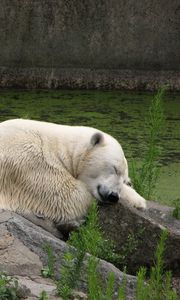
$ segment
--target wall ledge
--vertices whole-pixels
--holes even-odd
[[[110,90],[114,89],[119,90],[141,90],[154,91],[164,85],[168,85],[170,91],[180,91],[180,71],[166,70],[159,71],[149,70],[130,70],[108,69],[94,69],[72,68],[43,68],[39,67],[27,68],[20,68],[0,67],[0,88],[10,88],[33,89],[87,89]]]

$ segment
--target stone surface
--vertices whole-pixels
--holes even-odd
[[[30,290],[30,296],[36,297],[40,297],[39,296],[42,291],[47,291],[45,292],[49,295],[55,294],[55,285],[52,280],[49,279],[39,278],[41,280],[38,280],[38,277],[32,279],[29,277],[16,276],[16,277],[18,280],[20,286],[24,286]]]
[[[0,65],[11,67],[40,67],[51,68],[55,67],[66,68],[114,69],[161,70],[179,70],[180,54],[179,55],[180,43],[179,37],[180,29],[180,8],[178,0],[166,0],[166,5],[161,1],[157,1],[153,0],[150,4],[148,0],[130,1],[114,0],[113,3],[107,0],[98,2],[94,0],[76,1],[71,2],[55,0],[26,0],[19,2],[19,0],[0,0],[1,11],[0,12],[0,42],[1,46],[0,53]]]
[[[6,227],[5,223],[4,223],[0,225],[0,270],[6,271],[8,274],[17,275],[34,275],[38,275],[42,267],[42,264],[38,256],[27,247],[17,238],[10,233],[6,228]]]
[[[143,265],[149,267],[153,264],[155,251],[162,229],[166,228],[169,232],[169,236],[166,244],[165,259],[165,265],[167,269],[172,269],[173,275],[180,276],[180,221],[173,218],[172,215],[172,208],[165,206],[163,206],[155,202],[148,201],[148,207],[146,211],[141,211],[134,208],[126,207],[120,204],[109,206],[102,206],[100,209],[100,224],[102,229],[105,233],[105,236],[115,241],[117,252],[121,253],[123,251],[127,257],[128,271],[133,274]]]
[[[180,65],[180,8],[178,0],[166,0],[166,6],[163,1],[148,0],[130,1],[116,0],[112,2],[107,0],[102,1],[88,0],[83,1],[35,0],[26,0],[19,2],[19,0],[0,0],[0,79],[0,87],[44,88],[65,87],[80,88],[123,88],[154,89],[165,83],[169,83],[171,88],[180,89],[179,77]]]
[[[57,272],[56,276],[59,277],[58,274],[61,266],[64,253],[69,250],[69,246],[64,242],[55,237],[50,233],[47,232],[43,229],[31,223],[31,222],[16,214],[7,212],[7,217],[5,212],[0,212],[0,269],[3,270],[8,271],[9,275],[18,276],[22,285],[26,286],[31,292],[27,299],[36,299],[41,287],[49,293],[53,292],[54,285],[48,281],[40,278],[40,272],[42,268],[42,265],[47,265],[47,256],[43,250],[43,245],[48,244],[52,245],[53,252],[57,259],[56,268]],[[113,271],[115,275],[115,281],[117,287],[122,283],[123,275],[124,274],[111,264],[100,259],[99,268],[104,283],[107,279],[109,272]],[[133,300],[136,283],[136,278],[133,276],[127,275],[127,300]],[[82,292],[87,292],[86,276],[79,281],[78,289]],[[52,295],[52,300],[57,298],[53,295]],[[84,269],[86,265],[86,260],[84,263]]]

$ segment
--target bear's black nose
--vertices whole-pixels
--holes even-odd
[[[105,203],[109,204],[107,203],[114,203],[118,202],[119,198],[119,197],[118,193],[114,192],[109,192],[108,189],[100,185],[98,185],[97,190],[98,188],[98,192],[102,202],[102,203],[106,204]]]
[[[118,202],[119,198],[119,197],[118,193],[113,192],[109,194],[107,198],[108,201],[111,202],[115,203]]]

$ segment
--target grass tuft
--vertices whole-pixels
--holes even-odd
[[[48,300],[49,299],[48,295],[46,291],[43,291],[40,293],[39,300]]]
[[[47,278],[51,278],[53,279],[55,275],[55,263],[56,259],[53,253],[53,250],[51,246],[52,245],[46,244],[43,248],[47,255],[47,257],[48,265],[41,270],[41,273],[43,277]]]
[[[140,169],[137,168],[135,161],[132,161],[132,172],[131,176],[134,187],[136,191],[140,194],[146,199],[153,199],[155,191],[158,177],[159,173],[158,166],[159,158],[161,154],[160,142],[159,141],[162,134],[162,130],[164,126],[163,98],[166,90],[165,88],[161,88],[152,100],[151,105],[149,109],[148,117],[145,123],[147,132],[148,146],[146,151],[145,156]]]
[[[93,256],[88,259],[87,274],[88,292],[88,299],[91,300],[103,300],[102,288],[102,284],[99,272],[97,271],[98,263],[97,258],[93,257]]]
[[[0,276],[0,299],[3,300],[18,300],[20,299],[18,295],[18,281],[10,276],[9,277],[6,273],[2,273],[1,271]]]
[[[180,199],[177,199],[173,201],[174,207],[173,214],[172,212],[173,217],[179,220],[180,220]]]

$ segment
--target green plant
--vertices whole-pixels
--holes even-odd
[[[132,161],[131,169],[132,173],[131,175],[133,184],[136,191],[147,199],[151,199],[154,194],[158,176],[159,171],[158,170],[158,163],[161,152],[161,147],[160,149],[159,141],[164,123],[164,116],[162,100],[165,93],[166,88],[161,88],[152,100],[151,105],[149,109],[149,113],[148,117],[146,121],[147,135],[148,143],[148,147],[146,151],[145,156],[140,169],[137,168],[135,161]]]
[[[165,246],[168,235],[168,231],[167,230],[163,230],[161,236],[160,235],[160,240],[157,246],[157,248],[155,254],[155,265],[152,269],[152,274],[154,285],[155,285],[156,293],[160,295],[162,289],[162,285],[164,273],[164,260]]]
[[[103,283],[99,272],[98,269],[99,260],[92,256],[88,258],[87,273],[88,293],[88,299],[91,300],[110,300],[114,299],[115,285],[115,274],[111,271],[108,275],[107,282]],[[122,283],[118,291],[118,300],[126,300],[126,272],[124,269],[124,275]]]
[[[102,284],[100,276],[98,271],[97,270],[98,262],[97,258],[96,258],[92,256],[88,259],[87,272],[88,293],[88,299],[91,300],[102,300],[103,298],[102,288]]]
[[[98,268],[99,260],[92,256],[88,258],[87,270],[87,274],[88,294],[88,299],[91,300],[112,300],[114,297],[115,274],[113,272],[109,272],[106,284],[103,284]]]
[[[5,273],[0,273],[0,299],[3,300],[18,300],[20,299],[18,295],[18,281],[10,276],[9,276]]]
[[[175,201],[174,199],[174,207],[175,207],[172,214],[174,218],[175,218],[180,220],[180,199],[176,199]]]
[[[47,261],[48,265],[41,270],[41,273],[43,277],[48,278],[46,277],[53,278],[54,278],[55,272],[55,263],[56,259],[53,253],[53,249],[52,249],[51,245],[47,244],[43,246],[43,248],[47,255]]]
[[[39,300],[48,300],[49,298],[46,292],[47,291],[42,291],[39,297]]]
[[[60,272],[60,278],[56,283],[58,295],[60,295],[64,300],[69,299],[70,295],[71,295],[73,290],[76,286],[79,279],[81,275],[81,270],[83,263],[83,261],[85,254],[84,248],[83,250],[77,250],[73,248],[72,248],[68,251],[70,252],[65,253],[63,260],[62,265]]]
[[[113,297],[114,290],[115,278],[115,274],[112,272],[110,272],[108,276],[106,291],[105,298],[107,300],[111,300]]]
[[[148,289],[146,285],[145,286],[146,274],[146,268],[142,267],[141,267],[137,274],[137,279],[136,296],[136,300],[143,300],[147,299]]]
[[[63,258],[62,265],[60,272],[61,276],[59,280],[55,281],[58,295],[63,297],[64,300],[69,299],[70,295],[71,295],[72,291],[76,284],[76,278],[78,278],[80,265],[83,258],[80,258],[81,254],[80,255],[81,252],[71,248],[70,252],[65,253]],[[43,248],[47,255],[47,263],[48,265],[41,270],[41,273],[43,277],[48,278],[46,277],[51,278],[55,280],[54,275],[55,277],[55,263],[56,259],[53,253],[53,250],[51,246],[52,245],[46,244]],[[40,297],[45,297],[44,294]]]

